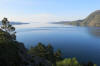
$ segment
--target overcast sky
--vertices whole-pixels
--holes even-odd
[[[0,0],[0,21],[3,17],[7,17],[10,21],[14,21],[29,22],[47,22],[62,21],[76,20],[83,19],[87,16],[92,12],[96,10],[99,10],[100,8],[100,0]]]

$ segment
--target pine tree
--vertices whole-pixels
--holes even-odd
[[[14,28],[10,23],[7,18],[3,18],[2,23],[1,29],[6,32],[9,33],[13,40],[16,40],[16,35],[14,34],[16,34],[15,30],[15,26]]]

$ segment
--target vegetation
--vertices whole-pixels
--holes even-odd
[[[8,22],[7,18],[4,18],[2,21],[2,25],[0,31],[0,66],[24,66],[28,64],[30,63],[28,62],[32,59],[29,57],[28,56],[27,51],[25,47],[24,48],[24,44],[16,41],[15,40],[16,37],[15,36],[13,37],[12,35],[15,29],[13,29],[15,28],[11,26]]]
[[[96,66],[96,64],[91,63],[93,62],[89,62],[86,64],[82,64],[78,62],[76,58],[65,58],[64,60],[60,61],[57,62],[57,66]]]
[[[25,61],[27,59],[27,54],[26,54],[27,53],[26,50],[24,50],[25,48],[24,48],[24,45],[22,43],[11,41],[10,40],[2,40],[2,41],[0,40],[0,66],[20,66],[20,65],[23,66],[23,65],[27,65],[25,63],[29,63],[27,61]],[[24,56],[22,57],[22,56]],[[23,58],[25,58],[23,59]],[[23,49],[23,50],[22,50]],[[24,60],[25,59],[25,60]]]
[[[53,65],[56,65],[56,61],[58,61],[62,59],[61,56],[61,51],[59,49],[55,54],[53,48],[50,44],[47,46],[43,45],[42,43],[38,43],[38,45],[34,47],[31,47],[28,53],[33,56],[34,54],[35,56],[39,56],[39,57],[47,59],[49,62],[53,63]],[[33,57],[33,58],[34,58],[35,57]]]
[[[10,38],[13,38],[9,35],[11,34],[5,33],[7,32],[0,31],[1,35],[0,33],[0,66],[18,66],[22,65],[20,66],[26,65],[22,63],[29,63],[27,61],[23,60],[21,56],[23,56],[24,59],[27,59],[27,52],[23,44],[16,41],[14,41]]]
[[[7,18],[4,18],[2,21],[2,29],[0,29],[0,66],[96,66],[96,64],[94,64],[91,62],[90,62],[87,64],[82,64],[78,62],[76,58],[62,58],[62,54],[60,50],[57,50],[55,53],[53,48],[49,43],[46,47],[44,44],[40,43],[37,44],[39,45],[32,47],[28,50],[24,47],[24,44],[17,41],[12,37],[12,33],[15,32],[15,28],[13,26],[13,30],[12,27],[8,22]]]
[[[47,46],[43,45],[42,43],[38,43],[38,45],[34,47],[31,47],[29,51],[28,52],[29,54],[33,56],[34,59],[34,55],[37,56],[42,57],[40,58],[45,58],[47,60],[51,63],[52,63],[53,66],[96,66],[96,64],[94,64],[91,62],[89,62],[86,64],[79,63],[77,59],[75,57],[71,59],[72,58],[62,58],[62,55],[60,50],[56,50],[58,51],[54,52],[53,48],[50,44]]]
[[[80,66],[79,62],[75,59],[77,58],[74,58],[70,59],[72,58],[69,58],[65,59],[61,61],[57,62],[57,66]]]
[[[15,26],[14,28],[10,23],[7,18],[4,18],[2,21],[2,27],[1,25],[2,30],[8,33],[9,33],[13,40],[15,40],[16,39],[15,32],[16,34],[15,30]]]

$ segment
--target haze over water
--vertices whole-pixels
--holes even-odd
[[[50,44],[54,47],[55,51],[56,49],[60,49],[62,52],[63,57],[77,57],[80,62],[84,62],[93,61],[95,63],[100,65],[99,60],[100,62],[100,50],[99,52],[100,48],[100,28],[94,27],[84,27],[74,26],[64,25],[56,24],[40,23],[33,23],[29,24],[19,25],[16,26],[17,30],[16,28],[17,34],[17,40],[24,43],[27,48],[30,48],[30,46],[34,46],[37,45],[38,42],[41,42],[46,45],[49,44]]]

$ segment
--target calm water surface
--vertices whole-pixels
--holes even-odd
[[[53,24],[49,24],[31,23],[33,24],[29,24],[16,26],[17,30],[16,28],[17,34],[17,40],[24,43],[27,48],[30,48],[30,46],[34,46],[37,45],[38,42],[41,42],[45,44],[45,45],[50,44],[56,49],[54,50],[61,49],[62,51],[62,53],[64,57],[77,57],[80,62],[94,61],[93,62],[100,65],[100,28],[90,27],[92,28],[88,27],[81,27],[69,26],[59,25]]]

